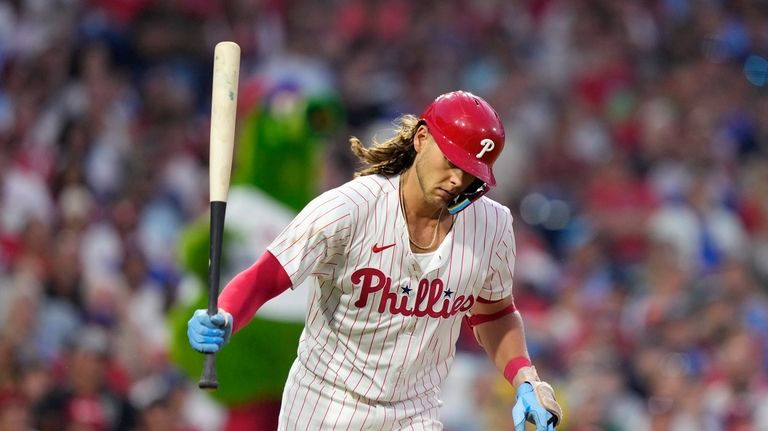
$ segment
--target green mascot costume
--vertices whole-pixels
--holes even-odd
[[[251,100],[245,108],[241,104],[238,120],[241,129],[234,156],[232,180],[227,209],[221,275],[222,287],[238,272],[248,267],[265,251],[267,246],[292,219],[298,211],[320,192],[317,185],[321,168],[323,145],[338,128],[342,121],[342,107],[335,94],[303,91],[297,84],[260,85],[245,83],[241,87],[241,100]],[[264,305],[249,324],[237,333],[217,356],[217,371],[220,387],[210,395],[227,408],[226,431],[250,430],[255,431],[276,429],[282,390],[290,367],[296,356],[298,341],[304,323],[307,289],[297,286]],[[199,290],[195,300],[176,305],[169,316],[172,333],[171,358],[194,382],[200,378],[204,356],[190,348],[186,337],[187,321],[195,309],[207,307],[206,285],[208,266],[208,214],[184,229],[180,246],[180,260],[187,277],[193,279]]]

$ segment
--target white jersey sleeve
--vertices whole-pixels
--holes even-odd
[[[489,301],[496,301],[504,298],[512,294],[513,278],[516,254],[516,245],[512,225],[513,218],[508,208],[504,207],[500,207],[502,216],[497,219],[497,223],[502,225],[500,230],[501,236],[496,244],[495,251],[491,254],[490,269],[480,292],[479,297]]]
[[[343,255],[350,237],[352,213],[350,206],[346,198],[335,190],[331,190],[322,194],[310,202],[277,237],[267,249],[275,256],[291,279],[293,287],[299,286],[309,275],[321,276],[327,275],[333,262]]]

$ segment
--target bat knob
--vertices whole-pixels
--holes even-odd
[[[217,381],[213,381],[201,380],[198,385],[199,388],[205,390],[210,391],[214,391],[219,388],[217,387],[219,386]]]

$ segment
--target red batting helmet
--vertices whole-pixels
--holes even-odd
[[[505,134],[501,119],[494,109],[482,98],[466,91],[455,91],[438,96],[424,111],[420,118],[426,123],[438,146],[451,163],[493,187],[496,183],[492,168],[493,164],[500,154],[505,144]]]

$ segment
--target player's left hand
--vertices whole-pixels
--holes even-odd
[[[525,382],[518,387],[516,396],[517,400],[512,412],[515,431],[524,431],[526,419],[530,422],[536,425],[536,431],[554,431],[556,426],[559,422],[562,415],[561,409],[554,396],[554,392],[551,386],[544,382],[534,381],[532,382]]]

